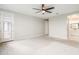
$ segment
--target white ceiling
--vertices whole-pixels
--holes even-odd
[[[51,13],[45,13],[43,16],[40,12],[40,14],[38,13],[34,13],[38,11],[31,8],[41,8],[41,4],[0,4],[0,8],[8,10],[17,12],[22,13],[24,14],[33,16],[45,19],[51,17],[52,16],[59,15],[67,13],[76,12],[74,11],[79,11],[79,4],[46,4],[47,8],[48,7],[54,6],[56,8],[51,10],[50,11],[54,12],[50,14]]]

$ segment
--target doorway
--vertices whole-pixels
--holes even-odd
[[[11,22],[5,21],[3,23],[3,34],[4,40],[8,41],[12,39],[12,26]]]
[[[49,20],[47,19],[45,19],[45,35],[49,35]]]
[[[68,38],[69,40],[73,40],[79,42],[79,14],[74,14],[69,16],[68,17]]]
[[[3,17],[2,27],[2,31],[3,35],[2,33],[3,37],[2,42],[11,41],[14,39],[12,38],[13,34],[12,32],[13,26],[13,20],[12,22],[13,17],[11,16],[7,16],[9,15]]]

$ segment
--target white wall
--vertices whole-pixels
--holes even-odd
[[[79,12],[77,11],[78,12],[67,13],[69,14],[64,14],[52,17],[49,18],[49,35],[50,37],[54,37],[62,39],[67,39],[67,34],[68,34],[67,30],[68,30],[67,26],[68,22],[68,16],[75,14],[78,14]]]
[[[67,39],[67,15],[60,15],[58,16],[57,16],[49,18],[49,35],[50,37],[54,37],[63,39]]]
[[[40,36],[45,34],[45,23],[43,19],[38,18],[26,15],[14,12],[3,10],[0,11],[5,12],[13,14],[13,22],[14,20],[13,27],[13,38],[14,40],[23,39],[31,38]],[[4,41],[5,41],[5,40],[4,39]]]
[[[23,39],[35,37],[39,36],[44,35],[45,31],[44,33],[45,29],[45,24],[43,19],[41,19],[29,16],[18,14],[14,14],[14,27],[15,31],[14,29],[15,35],[15,39]]]
[[[45,34],[49,34],[49,21],[45,21]]]

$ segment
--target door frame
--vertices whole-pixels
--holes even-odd
[[[9,27],[9,23],[11,25],[11,29],[10,32],[11,31],[10,35],[11,33],[10,37],[11,35],[10,39],[12,40],[12,23],[8,21],[4,21],[3,24],[3,39],[5,39],[4,36],[5,35],[4,30],[4,23],[7,22]],[[9,28],[7,29],[9,30]]]
[[[67,16],[67,40],[71,40],[70,39],[69,33],[70,35],[69,30],[69,16]]]

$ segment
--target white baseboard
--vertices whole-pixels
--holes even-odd
[[[29,35],[21,36],[13,39],[16,40],[22,40],[27,39],[31,39],[43,36],[46,34],[39,34],[35,35]]]
[[[59,37],[52,37],[48,36],[51,38],[53,38],[63,40],[67,40],[67,38]]]

